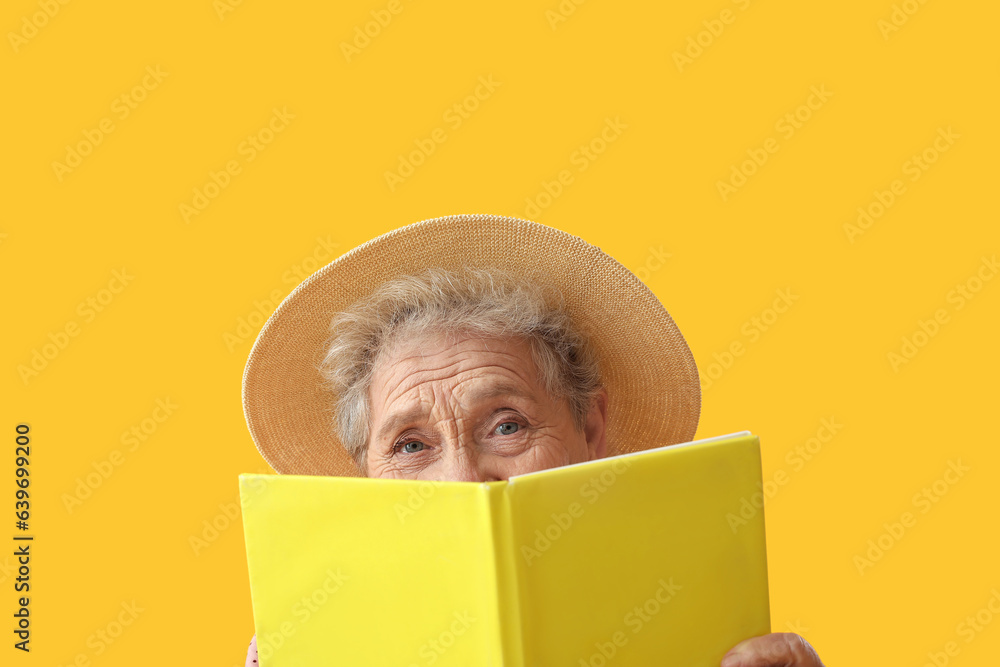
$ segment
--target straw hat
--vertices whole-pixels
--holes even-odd
[[[334,432],[334,398],[323,384],[318,366],[324,355],[332,315],[365,297],[386,281],[431,267],[455,270],[465,267],[497,268],[547,281],[562,292],[569,315],[589,338],[599,358],[603,382],[608,391],[608,456],[689,441],[695,435],[700,409],[699,373],[685,340],[656,296],[629,270],[595,246],[560,230],[512,217],[476,214],[448,216],[427,220],[396,229],[355,248],[312,274],[287,296],[263,326],[250,353],[243,377],[243,407],[249,430],[263,458],[280,474],[357,476],[361,474]]]

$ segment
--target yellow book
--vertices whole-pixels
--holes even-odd
[[[612,667],[664,665],[717,667],[726,651],[743,639],[770,632],[763,512],[759,508],[761,469],[758,437],[744,432],[517,476],[501,482],[430,482],[288,475],[239,475],[251,593],[261,667],[359,666],[442,667]]]

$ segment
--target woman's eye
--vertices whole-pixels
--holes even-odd
[[[424,443],[417,441],[410,441],[401,446],[401,451],[408,453],[415,453],[423,450],[425,447]]]
[[[513,422],[504,422],[497,427],[496,432],[501,435],[510,435],[518,431],[520,427],[519,423]]]

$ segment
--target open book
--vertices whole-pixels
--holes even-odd
[[[759,439],[746,432],[516,476],[501,482],[430,482],[288,475],[239,475],[251,593],[261,667],[306,667],[336,665],[567,667],[604,667],[664,665],[717,667],[726,651],[743,639],[770,632],[763,512],[746,512],[761,488]]]

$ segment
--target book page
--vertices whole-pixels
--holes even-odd
[[[760,493],[760,457],[757,437],[739,433],[731,438],[671,447],[513,478],[508,483],[514,558],[518,568],[521,626],[526,665],[619,666],[675,665],[717,667],[726,651],[743,639],[770,631],[763,512],[740,514],[742,501]]]
[[[500,665],[494,556],[487,488],[481,484],[273,475],[240,475],[244,522],[260,667],[295,667],[329,665],[396,665],[400,667]]]

